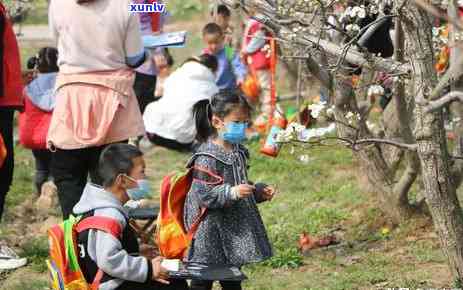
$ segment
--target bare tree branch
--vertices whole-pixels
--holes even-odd
[[[412,151],[417,151],[417,144],[407,144],[392,140],[380,139],[373,138],[354,140],[346,138],[338,137],[320,137],[313,141],[307,141],[295,140],[284,142],[278,142],[282,144],[300,143],[310,145],[326,145],[322,142],[333,140],[339,141],[355,151],[362,150],[358,147],[374,144],[385,144],[393,146]]]
[[[408,194],[412,185],[413,185],[418,175],[420,169],[420,165],[418,157],[415,152],[408,152],[407,154],[408,164],[399,181],[394,187],[394,191],[400,196],[400,201],[408,203]]]
[[[463,102],[463,92],[459,91],[451,91],[449,93],[437,100],[428,102],[427,106],[425,108],[425,112],[428,113],[434,112],[439,110],[446,106],[455,101]]]
[[[272,30],[282,38],[285,38],[297,45],[321,48],[328,54],[337,57],[341,57],[344,50],[345,52],[345,60],[350,63],[361,67],[365,66],[382,71],[390,73],[396,73],[409,74],[411,68],[409,64],[396,62],[378,57],[369,55],[368,60],[364,53],[357,50],[351,47],[345,51],[344,48],[332,42],[320,38],[320,36],[315,36],[304,33],[295,33],[286,25],[281,25],[274,12],[268,9],[261,9],[259,6],[259,10],[262,15],[253,17],[257,20],[265,25]],[[239,1],[238,3],[244,8],[249,7],[254,7],[253,1]],[[236,2],[232,0],[219,0],[223,3],[232,7]]]

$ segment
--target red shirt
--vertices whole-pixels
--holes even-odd
[[[23,105],[22,95],[23,89],[20,58],[19,50],[15,34],[11,23],[7,16],[5,7],[0,1],[0,12],[5,20],[4,27],[4,34],[0,36],[4,46],[2,59],[3,71],[3,77],[2,81],[3,93],[0,97],[0,107],[12,107],[21,108]]]
[[[247,62],[250,67],[255,70],[261,70],[270,69],[271,61],[270,54],[266,52],[262,49],[260,49],[255,52],[247,56]],[[244,45],[247,46],[250,42],[255,34],[263,28],[262,24],[255,20],[251,19],[249,23],[245,32]],[[272,35],[269,32],[266,32],[265,35],[269,39]],[[266,39],[266,45],[270,45],[270,40]]]

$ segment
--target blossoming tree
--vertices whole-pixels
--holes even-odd
[[[376,189],[381,205],[393,222],[399,223],[418,214],[430,214],[454,278],[459,282],[463,281],[463,212],[455,192],[462,181],[463,164],[462,137],[463,127],[457,122],[455,127],[456,145],[451,151],[444,129],[444,108],[449,108],[458,122],[463,117],[463,108],[460,103],[463,99],[463,62],[461,29],[463,29],[461,1],[396,0],[392,1],[362,0],[220,0],[231,7],[256,10],[261,13],[255,17],[272,30],[284,51],[295,54],[294,59],[304,59],[305,68],[320,81],[322,88],[328,95],[329,104],[310,107],[313,113],[325,112],[333,115],[337,129],[337,140],[354,150],[355,156],[364,168],[370,182]],[[391,91],[390,101],[382,114],[384,130],[379,134],[370,128],[370,117],[375,97],[383,94],[386,87]],[[294,141],[316,144],[323,143],[327,139],[302,136],[297,126],[293,126],[279,137],[284,142]],[[409,202],[409,191],[420,175],[423,183],[422,192],[426,202],[414,203]],[[391,40],[389,31],[393,24],[394,32]],[[440,27],[441,23],[448,23],[450,28]],[[358,82],[353,82],[353,75],[358,76]]]

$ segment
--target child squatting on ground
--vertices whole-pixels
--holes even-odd
[[[202,208],[206,208],[206,214],[199,226],[187,255],[187,261],[209,264],[225,264],[240,267],[246,264],[264,261],[272,256],[272,251],[263,222],[257,207],[258,203],[271,200],[275,192],[274,188],[261,183],[253,185],[248,179],[247,172],[249,152],[241,143],[245,140],[245,130],[250,119],[251,108],[245,98],[237,90],[220,92],[212,97],[211,101],[205,100],[196,104],[194,109],[198,138],[203,143],[191,160],[189,165],[201,169],[193,173],[194,181],[185,201],[184,218],[186,227],[190,228],[200,212]],[[208,290],[212,288],[213,281],[204,281],[192,280],[191,289],[196,290]],[[223,290],[241,289],[241,282],[232,282],[220,281]]]
[[[140,200],[151,194],[149,184],[146,180],[145,171],[145,163],[142,152],[134,146],[126,144],[114,144],[106,148],[102,153],[99,160],[99,171],[102,181],[102,187],[88,183],[80,200],[73,209],[74,215],[83,217],[100,216],[115,219],[119,222],[123,229],[122,237],[120,241],[112,235],[102,231],[91,229],[78,234],[78,242],[80,250],[79,261],[87,281],[93,281],[98,269],[101,269],[104,273],[99,290],[130,290],[171,289],[179,290],[188,289],[185,280],[168,280],[167,271],[161,266],[162,256],[151,260],[138,255],[139,247],[136,234],[128,224],[128,214],[123,205],[131,199]]]

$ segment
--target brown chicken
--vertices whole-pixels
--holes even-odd
[[[303,232],[300,236],[298,244],[298,247],[302,253],[306,253],[310,250],[322,247],[325,247],[337,243],[336,237],[332,235],[321,238],[315,238],[311,236],[306,232]]]

